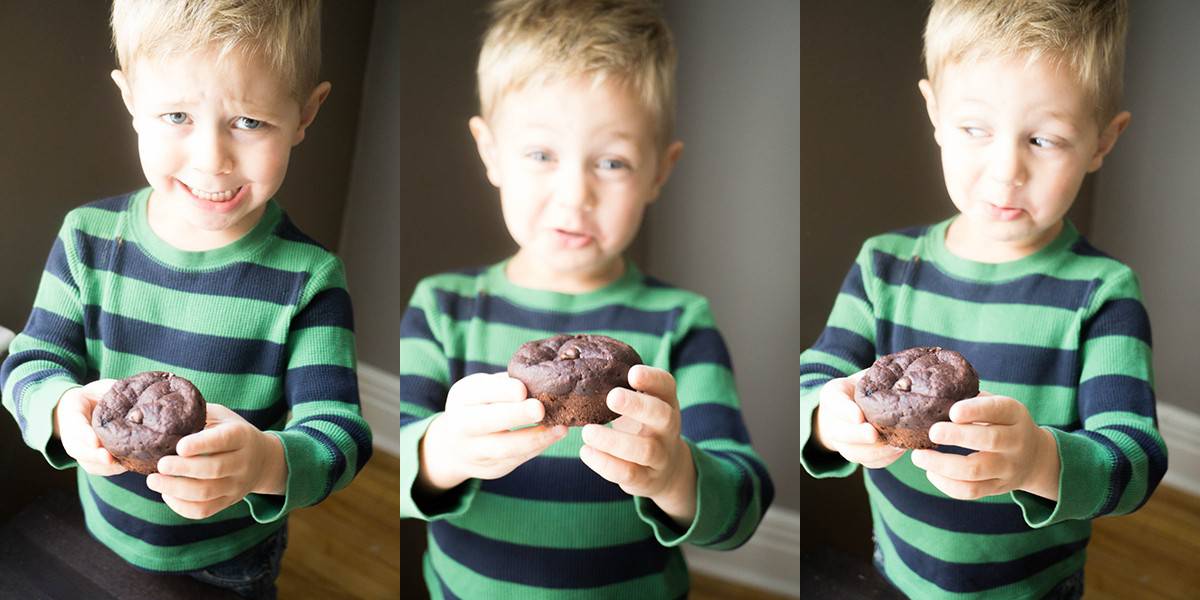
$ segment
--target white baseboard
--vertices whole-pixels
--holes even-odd
[[[399,404],[400,388],[399,377],[379,368],[360,362],[358,366],[358,380],[362,413],[372,430],[375,450],[384,451],[394,456],[399,455],[399,427],[400,411]]]
[[[755,534],[744,546],[729,552],[710,551],[692,547],[685,547],[684,552],[690,569],[711,576],[787,596],[799,598],[800,592],[800,516],[798,512],[779,507],[771,507],[766,513]]]
[[[1159,402],[1157,406],[1159,428],[1168,448],[1168,470],[1163,480],[1164,484],[1184,490],[1195,495],[1200,495],[1200,414],[1173,405]]]

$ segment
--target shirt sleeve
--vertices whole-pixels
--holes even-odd
[[[1140,288],[1132,271],[1128,271],[1100,287],[1081,329],[1080,354],[1081,370],[1077,396],[1079,423],[1074,429],[1047,428],[1055,437],[1061,465],[1057,503],[1023,491],[1013,491],[1012,495],[1031,527],[1041,527],[1070,519],[1086,519],[1132,512],[1146,502],[1164,475],[1167,467],[1167,448],[1158,430],[1152,376],[1150,322],[1141,300]]]
[[[685,543],[717,550],[733,549],[745,543],[753,534],[773,499],[774,488],[764,462],[753,448],[741,412],[728,349],[715,325],[707,302],[701,301],[683,313],[679,334],[670,350],[670,371],[674,377],[681,410],[682,436],[690,448],[696,471],[696,515],[688,528],[681,528],[648,498],[635,497],[635,508],[639,516],[651,526],[659,543],[669,547]]]
[[[32,310],[24,329],[14,339],[9,349],[10,353],[0,368],[0,384],[4,405],[16,420],[25,443],[42,454],[55,469],[64,469],[75,466],[76,462],[66,454],[60,441],[53,436],[53,414],[61,395],[86,381],[87,369],[83,311],[80,289],[82,272],[73,243],[76,229],[73,214],[69,214],[54,242],[42,274]]]
[[[371,431],[361,414],[356,372],[352,310],[341,261],[330,255],[311,277],[289,326],[287,341],[287,369],[284,376],[285,398],[291,414],[283,430],[267,432],[281,439],[288,471],[284,495],[249,494],[246,498],[252,515],[258,522],[271,522],[281,518],[293,509],[317,504],[333,492],[348,485],[370,458],[373,448]]]
[[[865,244],[848,272],[839,291],[825,328],[814,345],[800,355],[800,462],[809,474],[818,478],[850,476],[858,466],[823,448],[812,434],[812,421],[819,402],[820,388],[833,379],[848,376],[870,366],[875,358],[875,323],[873,303],[870,292],[871,254],[870,246]]]
[[[402,318],[400,336],[400,473],[401,517],[434,520],[460,515],[467,511],[481,483],[479,479],[471,479],[434,497],[424,496],[415,488],[420,466],[420,443],[433,419],[444,412],[450,384],[449,362],[439,338],[440,327],[436,323],[437,309],[432,286],[427,279],[418,285]]]

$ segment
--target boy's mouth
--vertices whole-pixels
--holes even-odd
[[[185,188],[197,199],[218,203],[227,202],[237,196],[244,186],[240,186],[231,189],[216,191],[201,190],[184,183]]]
[[[1007,206],[999,206],[985,201],[985,207],[988,214],[991,218],[1002,221],[1011,221],[1017,219],[1025,212],[1022,208]]]
[[[203,190],[179,181],[180,185],[186,190],[191,197],[195,207],[203,211],[217,213],[228,213],[236,209],[247,194],[248,186],[244,185],[224,190]]]
[[[593,236],[582,232],[556,228],[554,230],[555,236],[560,244],[566,248],[575,249],[584,247],[592,242]]]

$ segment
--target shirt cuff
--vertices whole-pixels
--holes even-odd
[[[400,451],[400,468],[401,518],[413,518],[429,521],[444,519],[462,515],[469,509],[481,485],[481,481],[473,477],[451,489],[431,497],[420,492],[416,483],[420,467],[420,444],[432,420],[442,413],[437,413],[424,419],[408,424],[401,428]]]

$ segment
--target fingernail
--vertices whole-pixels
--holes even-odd
[[[527,401],[526,407],[526,411],[528,415],[532,418],[540,418],[542,415],[542,411],[540,402],[536,400]]]
[[[609,408],[615,411],[619,411],[625,405],[625,400],[622,393],[618,389],[614,389],[614,391],[609,394],[607,398],[607,404]]]

